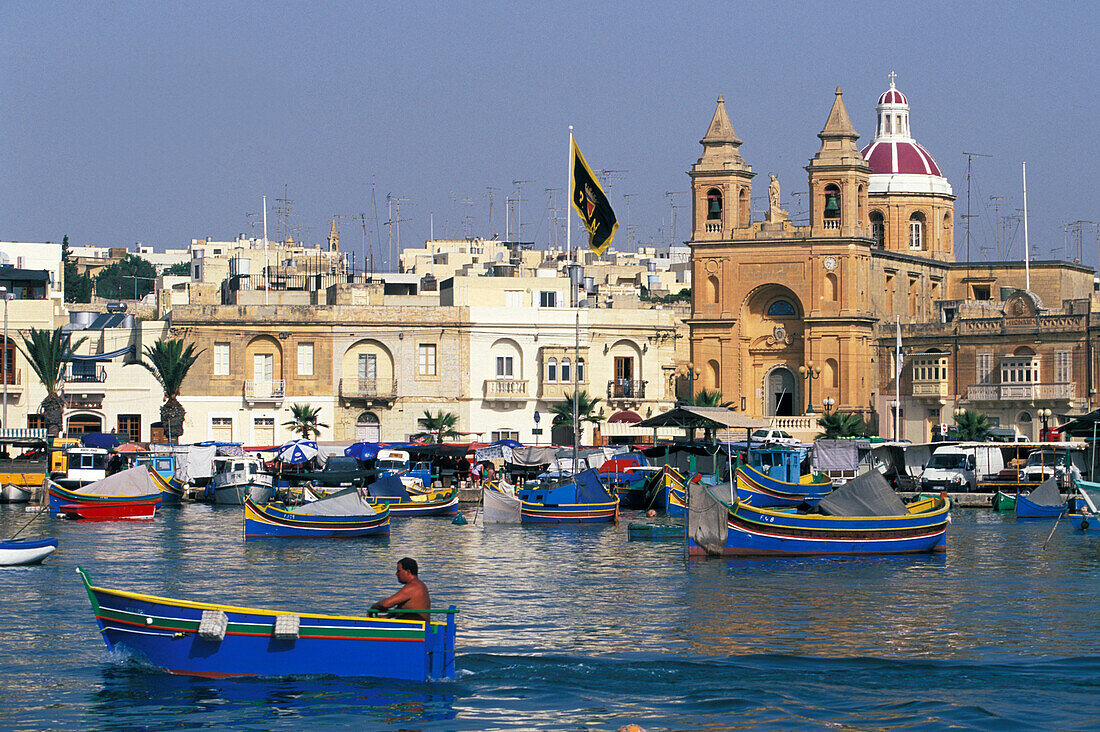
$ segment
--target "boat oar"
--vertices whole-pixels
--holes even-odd
[[[1048,543],[1052,537],[1059,523],[1061,518],[1066,512],[1064,509],[1063,511],[1059,513],[1054,526],[1047,539],[1043,544],[1042,549],[1045,550]]]

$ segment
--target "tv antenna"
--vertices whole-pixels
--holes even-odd
[[[970,230],[971,208],[971,170],[972,158],[977,157],[983,157],[990,158],[993,156],[985,154],[968,152],[962,152],[967,158],[967,212],[964,218],[964,222],[966,253],[966,258],[969,265],[970,259]]]
[[[994,246],[983,244],[979,246],[980,251],[988,251],[995,248],[999,257],[1004,258],[1004,246],[1005,242],[1004,237],[1008,217],[1003,221],[999,214],[1000,207],[1003,205],[1001,201],[1010,201],[1012,197],[1006,196],[990,196],[989,200],[993,209],[994,214],[993,219],[997,224],[994,230]]]
[[[548,248],[553,249],[557,247],[557,240],[558,228],[560,225],[560,214],[559,210],[554,204],[554,193],[564,190],[560,188],[545,188],[544,192],[548,195],[547,206],[548,240]]]
[[[687,192],[679,191],[666,191],[665,196],[669,199],[670,209],[670,225],[669,229],[670,239],[670,245],[675,245],[676,216],[676,211],[683,206],[676,205],[674,196],[683,195],[687,195]]]
[[[486,188],[489,202],[488,207],[488,225],[487,238],[492,239],[494,235],[492,219],[493,207],[495,192],[500,189],[496,187],[488,186]]]
[[[628,170],[611,170],[605,169],[598,172],[601,181],[606,189],[606,196],[610,201],[613,182],[619,180],[623,178],[625,174],[629,172]]]
[[[628,245],[632,251],[637,251],[636,238],[636,226],[633,226],[630,211],[631,199],[640,195],[636,193],[627,193],[622,196],[624,200],[625,208],[625,212],[626,228]]]
[[[386,194],[388,219],[385,223],[388,229],[388,240],[386,266],[390,268],[393,264],[393,259],[395,244],[397,252],[400,252],[400,223],[412,220],[400,218],[400,210],[402,203],[412,203],[414,199],[406,197],[398,197],[391,194]]]
[[[523,200],[522,195],[522,187],[524,184],[534,182],[533,180],[513,180],[512,182],[516,187],[516,196],[513,200],[516,205],[517,233],[517,240],[522,240],[522,229],[521,208]]]
[[[294,201],[288,198],[288,184],[284,182],[284,193],[282,198],[276,198],[276,203],[274,210],[277,217],[277,230],[280,231],[281,241],[285,244],[291,229],[290,223],[291,213]]]

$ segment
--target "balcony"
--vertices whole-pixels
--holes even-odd
[[[512,379],[487,379],[484,383],[484,399],[489,400],[497,400],[508,401],[524,399],[528,398],[528,381]]]
[[[966,398],[970,401],[1019,401],[1030,402],[1046,400],[1069,401],[1074,399],[1076,390],[1074,382],[1068,383],[1022,383],[991,385],[970,385],[967,389]]]
[[[632,399],[636,400],[645,398],[645,386],[647,382],[643,380],[614,379],[609,381],[607,387],[607,399]]]
[[[709,222],[705,224],[705,233],[721,233],[722,224],[719,222]]]
[[[246,380],[244,387],[244,398],[249,404],[262,403],[281,403],[285,396],[285,380]]]
[[[346,399],[354,399],[370,401],[391,401],[397,398],[397,379],[346,378],[342,378],[339,384],[340,396]]]
[[[841,226],[840,218],[827,218],[823,220],[823,228],[827,230],[839,230]]]
[[[948,381],[914,381],[912,387],[912,396],[916,398],[929,398],[944,399],[949,396]]]
[[[74,370],[73,364],[69,363],[65,368],[64,379],[65,383],[102,383],[106,381],[106,371],[104,367],[98,366],[93,369],[85,368],[78,370]]]

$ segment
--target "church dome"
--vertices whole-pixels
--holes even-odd
[[[936,193],[952,195],[952,189],[931,154],[911,137],[909,119],[910,108],[906,96],[896,88],[892,79],[890,88],[880,95],[876,109],[878,120],[875,137],[861,152],[871,169],[869,193]]]

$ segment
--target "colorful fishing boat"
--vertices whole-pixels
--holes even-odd
[[[20,540],[0,540],[0,566],[21,566],[38,564],[55,551],[58,545],[57,539],[51,538],[44,538],[40,539]]]
[[[266,610],[195,601],[173,599],[93,586],[85,570],[77,567],[107,647],[123,647],[169,673],[214,678],[248,675],[270,676],[301,675],[369,676],[418,681],[455,677],[456,609],[426,611],[441,621],[408,620],[385,617],[361,617]]]
[[[750,505],[761,507],[797,506],[804,504],[812,506],[833,490],[833,484],[828,476],[821,473],[802,475],[801,467],[804,451],[793,448],[776,447],[753,449],[749,454],[749,465],[738,465],[736,472],[737,493],[740,499]]]
[[[639,454],[630,454],[616,457],[606,461],[598,468],[600,479],[608,488],[609,492],[618,497],[621,508],[646,508],[647,488],[652,473],[659,472],[659,468],[649,466],[644,456]]]
[[[1100,528],[1100,510],[1098,506],[1100,502],[1100,483],[1078,479],[1074,479],[1074,484],[1079,494],[1071,498],[1067,517],[1076,530],[1084,531],[1093,530]]]
[[[389,507],[384,505],[376,507],[364,499],[357,488],[349,488],[300,506],[289,507],[279,503],[258,504],[247,497],[245,503],[245,538],[308,537],[355,537],[390,534]]]
[[[1016,500],[1017,494],[1014,492],[1006,492],[998,489],[994,494],[992,500],[992,506],[995,511],[1015,511],[1016,507]]]
[[[158,495],[155,501],[113,501],[94,503],[83,503],[61,504],[56,510],[56,516],[89,521],[104,521],[125,519],[134,520],[154,520],[157,506],[162,502]]]
[[[458,513],[458,484],[446,489],[433,490],[429,487],[422,489],[408,485],[398,475],[389,475],[378,480],[366,487],[369,501],[381,507],[388,507],[390,516],[449,516]]]
[[[173,455],[157,455],[141,455],[135,458],[135,465],[144,465],[149,468],[152,483],[160,490],[164,505],[177,505],[181,503],[184,497],[186,487],[185,483],[176,477],[176,463]]]
[[[516,490],[516,497],[520,503],[521,523],[596,523],[617,521],[619,504],[618,498],[611,495],[601,482],[595,469],[589,469],[567,478],[547,480],[535,486],[523,487]]]
[[[873,471],[859,476],[824,498],[810,511],[788,508],[755,507],[735,496],[731,504],[719,496],[729,496],[729,484],[712,487],[693,483],[690,497],[691,513],[688,520],[688,555],[735,555],[739,556],[880,555],[945,551],[950,500],[945,496],[936,496],[906,505],[895,494],[880,473]]]
[[[1067,510],[1067,501],[1061,494],[1058,487],[1058,480],[1055,476],[1046,479],[1035,489],[1029,493],[1017,495],[1015,509],[1017,520],[1024,519],[1047,519],[1056,518]]]
[[[159,489],[154,486],[147,467],[143,465],[129,469],[76,489],[70,490],[51,481],[48,489],[50,509],[56,513],[64,506],[69,515],[87,518],[94,515],[99,518],[111,517],[111,506],[115,506],[116,518],[151,518],[157,505],[163,500]],[[79,509],[84,506],[101,507],[98,511]]]
[[[684,476],[674,467],[665,465],[657,480],[657,494],[662,502],[668,516],[677,518],[685,516],[687,512],[687,482]]]

